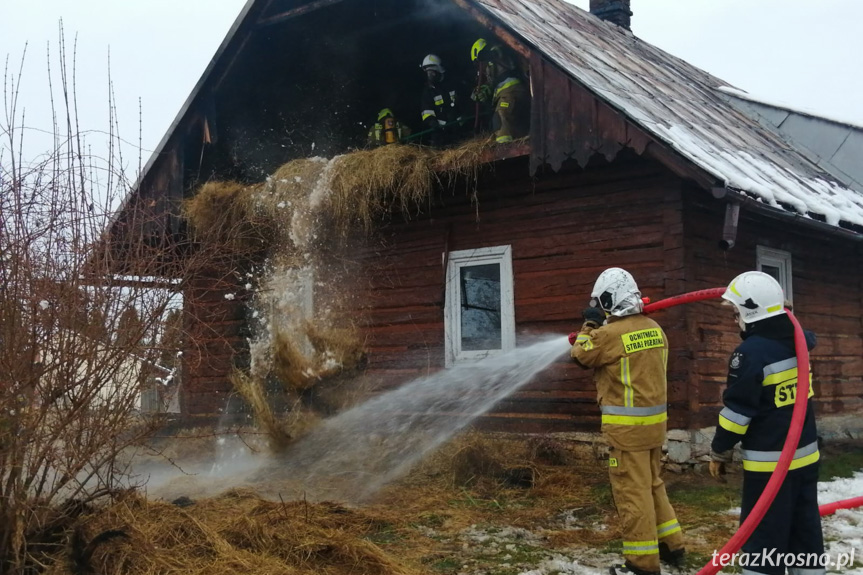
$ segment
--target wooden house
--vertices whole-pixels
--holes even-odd
[[[249,0],[153,157],[110,230],[116,242],[135,234],[155,244],[187,233],[177,207],[203,176],[262,180],[284,161],[314,155],[333,156],[363,143],[367,123],[381,107],[390,106],[408,123],[419,124],[420,61],[430,51],[443,57],[449,73],[473,81],[469,49],[478,36],[503,43],[517,55],[528,74],[532,98],[530,138],[498,149],[488,157],[489,173],[480,180],[476,204],[467,197],[447,196],[408,220],[395,213],[378,232],[386,242],[356,255],[365,272],[359,314],[367,344],[367,374],[393,385],[470,358],[477,344],[459,330],[465,308],[458,306],[468,276],[494,284],[501,309],[489,346],[506,350],[533,333],[567,333],[577,328],[594,279],[604,268],[616,266],[631,270],[645,295],[655,300],[693,290],[724,286],[739,272],[758,268],[778,278],[802,323],[820,337],[813,355],[817,405],[822,415],[863,412],[863,185],[830,162],[821,162],[789,136],[737,102],[739,94],[723,81],[637,38],[628,29],[628,0],[593,1],[593,15],[559,0]],[[716,302],[673,308],[656,316],[670,338],[669,379],[670,428],[693,429],[715,424],[730,351],[738,341],[733,320]],[[212,334],[184,353],[182,412],[191,418],[217,413],[231,387],[226,374],[245,352],[246,321],[241,301],[223,298],[230,290],[204,277],[186,286],[190,332]],[[598,430],[599,415],[591,376],[563,359],[499,405],[480,422],[489,429],[536,432]],[[144,225],[136,214],[143,210],[149,214]],[[857,139],[863,130],[845,125]]]

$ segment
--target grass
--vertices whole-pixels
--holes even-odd
[[[667,487],[668,497],[674,507],[683,506],[696,508],[702,512],[722,513],[740,504],[740,487],[736,483],[720,484],[707,484],[708,479],[705,479],[704,483],[700,484],[678,483]]]
[[[819,481],[827,481],[837,478],[848,478],[853,476],[855,472],[863,470],[863,445],[856,442],[831,445],[826,448],[821,450],[822,454],[819,472]]]

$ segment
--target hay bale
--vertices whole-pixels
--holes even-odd
[[[224,255],[249,255],[263,252],[270,244],[272,230],[268,219],[260,215],[255,209],[255,199],[261,186],[250,186],[232,181],[225,182],[209,182],[201,186],[190,199],[186,200],[183,205],[183,212],[189,223],[195,240],[217,249]]]
[[[293,438],[274,414],[265,393],[264,388],[260,380],[252,378],[238,369],[234,369],[229,376],[234,387],[241,396],[251,408],[256,422],[267,434],[271,448],[275,451],[280,451],[289,445]]]
[[[364,573],[371,575],[415,575],[417,571],[386,553],[366,538],[383,529],[386,523],[371,515],[332,504],[314,504],[298,501],[277,503],[265,501],[246,490],[233,490],[220,497],[198,501],[196,505],[182,508],[164,502],[150,502],[133,495],[83,520],[80,527],[92,535],[121,527],[128,537],[109,541],[95,549],[86,568],[95,575],[118,573],[133,575],[216,573],[227,575],[255,573],[270,573],[278,575],[307,575],[325,573],[333,575]],[[70,572],[59,568],[53,571],[58,575]]]
[[[349,231],[358,227],[367,232],[372,231],[380,216],[397,206],[406,216],[428,200],[437,178],[431,167],[431,153],[424,148],[402,145],[390,145],[368,150],[362,150],[338,157],[335,163],[329,184],[331,192],[328,198],[328,214],[342,237],[348,236]]]

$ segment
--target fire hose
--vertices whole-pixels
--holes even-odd
[[[740,550],[763,518],[776,496],[786,476],[801,435],[805,417],[809,391],[809,354],[803,331],[799,323],[790,310],[785,309],[793,325],[795,334],[794,338],[798,369],[798,387],[787,437],[778,462],[765,488],[754,507],[738,530],[718,553],[718,557],[728,557]],[[678,305],[720,297],[725,292],[725,288],[713,288],[679,295],[652,303],[645,301],[644,312],[649,313]],[[863,506],[863,496],[819,506],[820,516],[830,515],[839,509],[847,509]],[[716,564],[711,560],[696,575],[715,575],[724,565],[721,561]]]

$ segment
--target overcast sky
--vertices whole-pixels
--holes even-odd
[[[20,100],[27,109],[26,125],[50,130],[50,115],[47,110],[45,61],[49,44],[54,58],[57,54],[58,23],[62,17],[69,54],[77,35],[77,89],[82,130],[107,128],[108,50],[110,46],[112,76],[123,138],[138,143],[138,100],[142,101],[144,163],[163,136],[246,1],[241,0],[0,0],[0,56],[9,55],[9,66],[16,74],[25,43],[29,43],[24,71],[24,86]],[[863,0],[632,0],[633,30],[640,37],[760,98],[863,124],[863,67],[858,63],[863,51]],[[134,150],[126,149],[127,163],[133,171],[138,165]],[[589,0],[571,0],[574,4],[587,10]],[[29,134],[32,150],[39,141],[35,133]]]

